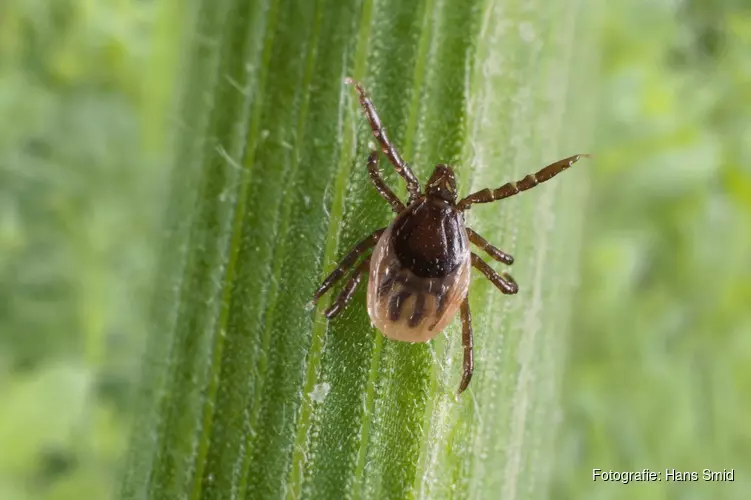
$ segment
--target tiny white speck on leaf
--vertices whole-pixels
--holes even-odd
[[[322,382],[324,383],[316,384],[314,388],[309,394],[310,399],[314,402],[320,403],[324,401],[331,388],[330,384],[326,382]]]

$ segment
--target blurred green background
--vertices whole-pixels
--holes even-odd
[[[557,462],[550,498],[744,498],[741,490],[751,491],[751,307],[751,31],[751,5],[746,1],[637,1],[601,6],[599,114],[586,234],[581,253],[582,273],[565,380]],[[181,126],[171,117],[181,20],[180,2],[9,0],[0,5],[0,321],[0,499],[59,499],[106,498],[116,491],[133,415],[132,389],[137,384],[164,200],[169,154],[165,130]],[[618,485],[591,482],[591,468],[610,470],[735,468],[735,483],[719,486],[708,484]]]
[[[601,52],[602,86],[597,144],[598,159],[592,185],[580,286],[563,397],[565,413],[554,498],[746,498],[751,490],[751,244],[751,46],[751,5],[748,1],[619,1],[604,10]],[[589,482],[593,468],[633,471],[647,468],[664,472],[665,468],[687,471],[735,469],[735,484],[689,483],[619,485]]]

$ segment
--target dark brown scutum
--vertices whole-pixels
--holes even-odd
[[[462,215],[446,202],[423,199],[410,206],[399,217],[393,226],[393,241],[395,252],[401,263],[418,277],[434,278],[448,276],[467,256],[467,244]]]

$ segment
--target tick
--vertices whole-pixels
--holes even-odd
[[[384,182],[378,164],[378,151],[374,149],[369,154],[367,165],[369,176],[377,191],[390,205],[396,216],[389,226],[377,230],[357,244],[323,282],[314,295],[313,302],[317,301],[356,264],[359,257],[371,249],[372,253],[357,264],[340,294],[324,314],[330,320],[344,309],[352,298],[365,273],[369,273],[367,308],[371,323],[387,337],[396,341],[425,342],[433,338],[449,324],[459,309],[462,321],[463,373],[458,392],[463,392],[469,385],[473,371],[473,336],[468,296],[471,266],[476,268],[504,294],[516,294],[519,286],[507,272],[499,274],[470,249],[470,242],[484,251],[493,259],[507,265],[513,264],[514,258],[491,244],[480,235],[465,225],[464,212],[474,204],[491,202],[511,197],[550,179],[568,168],[585,155],[575,155],[556,162],[516,182],[509,182],[496,189],[484,189],[457,200],[455,176],[451,166],[437,164],[423,191],[418,180],[390,141],[373,104],[363,86],[347,78],[346,83],[355,86],[361,105],[381,150],[398,173],[406,182],[409,195],[407,203],[402,202]]]

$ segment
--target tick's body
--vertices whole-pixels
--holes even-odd
[[[471,267],[475,267],[505,294],[516,294],[519,288],[507,273],[498,274],[478,256],[470,251],[469,242],[474,243],[494,259],[508,265],[513,264],[513,257],[496,248],[465,225],[463,212],[474,203],[487,203],[515,195],[553,177],[573,164],[583,155],[576,155],[557,162],[517,182],[508,183],[495,190],[484,189],[457,201],[454,173],[449,166],[437,165],[423,192],[414,175],[389,140],[372,103],[361,86],[355,83],[361,103],[380,148],[406,182],[410,194],[408,207],[398,199],[382,179],[378,167],[378,152],[372,151],[368,160],[368,170],[372,181],[379,193],[398,215],[389,226],[376,231],[357,245],[325,280],[313,296],[315,302],[354,265],[360,255],[374,247],[373,254],[361,261],[338,297],[325,313],[329,319],[337,315],[351,299],[364,274],[369,271],[368,312],[374,326],[390,339],[413,342],[426,342],[442,331],[460,308],[463,323],[464,370],[459,393],[468,387],[473,371],[473,342],[468,294]]]
[[[468,290],[470,273],[470,259],[469,242],[464,226],[463,214],[444,201],[423,198],[415,202],[399,215],[380,237],[371,257],[368,292],[368,311],[373,325],[389,338],[403,341],[424,342],[434,337],[451,322]]]

